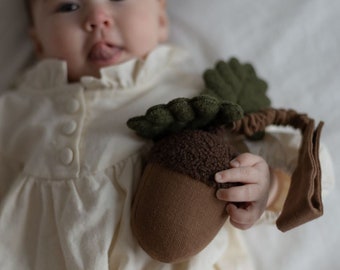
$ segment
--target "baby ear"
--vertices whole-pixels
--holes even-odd
[[[35,28],[33,27],[32,26],[29,30],[29,35],[33,43],[35,52],[38,58],[41,58],[43,54],[43,48],[40,39],[39,39]]]
[[[166,9],[167,5],[166,0],[158,0],[159,4],[159,42],[164,42],[168,39],[169,25],[168,17]]]

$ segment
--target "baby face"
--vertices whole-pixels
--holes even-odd
[[[165,7],[165,0],[122,0],[118,1],[104,0],[35,0],[32,5],[33,24],[31,34],[35,42],[37,54],[42,58],[55,58],[67,61],[69,81],[78,81],[80,77],[86,75],[98,77],[100,68],[121,63],[134,58],[143,58],[160,43],[167,39],[168,29]]]

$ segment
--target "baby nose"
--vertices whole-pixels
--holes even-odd
[[[96,8],[89,13],[86,19],[85,27],[87,31],[95,31],[93,30],[109,27],[111,27],[113,23],[113,20],[106,10],[103,8]]]

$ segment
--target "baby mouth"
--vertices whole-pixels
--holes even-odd
[[[101,64],[105,64],[107,63],[112,64],[119,61],[120,56],[122,52],[122,49],[116,46],[103,42],[97,42],[91,49],[88,57],[89,57],[90,61],[95,62]]]

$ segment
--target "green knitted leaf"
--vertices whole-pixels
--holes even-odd
[[[257,77],[255,70],[251,64],[242,64],[235,58],[231,58],[228,62],[220,61],[216,64],[215,68],[206,70],[203,75],[206,89],[202,93],[202,94],[211,96],[223,100],[239,104],[241,106],[245,113],[251,113],[270,107],[270,99],[266,96],[267,88],[267,83],[261,79]]]
[[[171,111],[173,116],[177,121],[178,122],[187,122],[192,121],[195,117],[195,113],[193,109],[190,104],[190,99],[186,98],[178,98],[173,100],[168,103],[167,108]]]
[[[135,117],[128,120],[128,124],[129,128],[133,129],[133,130],[137,131],[138,135],[145,138],[151,139],[162,133],[163,129],[157,126],[158,125],[153,125],[152,123],[147,120],[146,120],[145,116],[138,116],[140,117]]]
[[[238,105],[228,101],[223,101],[210,96],[201,95],[191,99],[181,98],[175,99],[166,104],[157,105],[149,108],[144,116],[139,116],[129,119],[127,123],[128,127],[136,131],[136,133],[142,137],[155,140],[167,135],[179,132],[185,129],[199,129],[214,125],[229,124],[243,117],[243,109]]]
[[[204,74],[204,78],[207,89],[201,93],[203,94],[212,96],[222,100],[226,100],[237,103],[237,96],[232,88],[229,84],[225,82],[223,78],[218,71],[219,70],[213,69],[208,69]]]
[[[147,121],[156,126],[165,127],[167,126],[174,121],[174,119],[172,115],[166,107],[165,105],[155,105],[147,110],[145,117]]]
[[[128,127],[134,130],[142,137],[156,140],[170,134],[176,133],[186,129],[203,129],[210,126],[227,125],[243,117],[243,113],[252,113],[266,108],[270,106],[270,99],[266,96],[267,86],[266,82],[257,77],[256,73],[252,65],[248,64],[241,64],[235,57],[226,62],[220,60],[213,69],[206,70],[203,76],[206,88],[201,95],[191,99],[185,98],[178,98],[171,101],[167,104],[162,104],[156,105],[148,109],[144,116],[140,116],[129,119],[127,123]],[[260,133],[258,137],[262,137]]]

